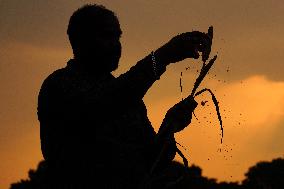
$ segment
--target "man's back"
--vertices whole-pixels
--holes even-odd
[[[115,89],[120,89],[116,80],[111,74],[102,76],[96,76],[79,66],[77,61],[70,60],[67,67],[56,71],[52,74],[44,81],[39,95],[38,114],[41,125],[41,139],[43,155],[51,166],[63,175],[68,175],[68,178],[76,175],[84,178],[93,177],[99,172],[101,176],[101,180],[107,178],[111,180],[117,178],[117,174],[121,175],[117,181],[123,181],[123,178],[132,180],[148,172],[155,156],[155,151],[153,145],[155,142],[155,133],[147,117],[147,110],[141,98],[133,96],[130,98],[117,98],[121,96],[129,96],[122,91],[115,91]],[[113,98],[103,92],[107,86],[113,94]],[[115,93],[121,93],[118,97]]]

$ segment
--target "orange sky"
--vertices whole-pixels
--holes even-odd
[[[173,36],[178,33],[195,30],[206,31],[208,26],[213,25],[215,33],[212,54],[219,52],[216,64],[202,86],[212,88],[219,100],[224,121],[224,144],[220,146],[220,131],[213,105],[210,101],[206,107],[199,106],[196,112],[199,121],[194,119],[192,125],[177,135],[177,141],[186,147],[185,153],[190,163],[194,163],[202,167],[204,175],[224,180],[237,181],[241,180],[248,167],[261,160],[270,160],[284,155],[284,63],[284,22],[284,2],[280,0],[247,0],[229,1],[225,0],[213,1],[197,0],[199,1],[179,0],[174,2],[169,0],[156,1],[120,0],[112,1],[96,1],[113,10],[118,14],[123,32],[122,40],[123,52],[119,69],[113,74],[118,75],[127,70],[140,59],[166,42]],[[88,1],[65,0],[59,1],[52,0],[46,1],[28,0],[30,1],[2,0],[0,4],[0,149],[0,189],[8,188],[10,183],[27,177],[28,169],[35,168],[38,162],[42,159],[39,140],[39,126],[36,115],[37,94],[43,79],[56,69],[65,66],[67,60],[72,56],[66,33],[68,19],[74,10]],[[201,66],[200,61],[186,60],[181,63],[169,66],[165,75],[157,82],[152,87],[144,98],[148,111],[148,115],[156,130],[168,108],[181,99],[179,87],[179,74],[183,71],[184,96],[190,91],[196,75],[196,70]],[[197,98],[198,102],[211,99],[209,95],[205,94]],[[184,71],[187,66],[191,66],[191,71]],[[222,152],[216,152],[220,147]]]

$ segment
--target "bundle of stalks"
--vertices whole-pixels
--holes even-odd
[[[197,92],[196,92],[201,83],[207,74],[217,58],[217,55],[216,55],[207,63],[208,64],[204,63],[201,69],[201,71],[199,75],[194,84],[194,86],[191,92],[191,94],[186,98],[191,99],[193,99],[197,96],[207,91],[208,92],[211,94],[212,99],[213,103],[214,103],[218,118],[221,130],[221,144],[223,141],[223,129],[222,120],[220,112],[219,104],[215,95],[214,94],[210,89],[206,88],[203,89]]]
[[[210,89],[206,88],[199,90],[201,91],[196,92],[198,88],[211,68],[215,62],[216,58],[217,60],[217,55],[216,55],[206,63],[209,57],[211,51],[211,47],[213,36],[213,28],[211,25],[208,30],[208,34],[211,39],[210,43],[211,43],[208,47],[202,54],[202,58],[203,64],[200,73],[195,82],[192,90],[189,96],[188,96],[183,100],[187,100],[192,101],[195,97],[205,92],[209,92],[212,98],[213,103],[214,103],[219,122],[221,131],[221,145],[223,142],[223,125],[221,116],[220,111],[219,104],[216,97],[212,91]],[[164,146],[153,165],[150,172],[150,176],[153,173],[160,159],[163,155],[165,148],[165,146]],[[177,148],[176,147],[176,152],[180,155],[186,168],[188,168],[188,161],[187,159],[181,151]],[[181,78],[180,80],[180,87],[182,93],[182,89]],[[181,181],[182,178],[177,179]],[[181,76],[182,78],[182,74],[181,72]]]

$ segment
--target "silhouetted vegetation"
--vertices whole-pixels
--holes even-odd
[[[28,179],[21,179],[19,182],[11,184],[10,189],[43,189],[42,185],[43,186],[45,182],[46,184],[45,180],[47,177],[47,166],[46,161],[40,161],[36,170],[34,170],[32,169],[28,171]]]
[[[215,179],[209,178],[202,176],[202,169],[196,165],[192,165],[188,168],[185,168],[183,164],[174,161],[172,165],[166,172],[165,174],[166,176],[161,179],[165,179],[169,180],[173,178],[178,178],[183,175],[183,178],[173,184],[174,188],[185,189],[189,188],[200,189],[268,189],[278,189],[283,188],[284,184],[284,158],[273,159],[271,162],[260,162],[255,165],[251,167],[245,175],[245,179],[242,181],[242,185],[236,182],[222,182],[218,183]],[[45,161],[41,161],[38,166],[36,170],[29,170],[28,174],[30,178],[23,180],[23,179],[16,183],[11,184],[10,189],[41,189],[45,188],[42,183],[45,183],[46,171],[46,165]]]
[[[284,188],[284,159],[282,158],[278,158],[276,159],[275,159],[270,162],[260,162],[255,165],[255,166],[251,167],[245,175],[246,177],[244,181],[243,180],[243,185],[248,189],[277,189]]]

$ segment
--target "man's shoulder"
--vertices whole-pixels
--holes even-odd
[[[48,76],[44,80],[40,88],[39,94],[39,98],[43,96],[54,94],[56,94],[62,90],[60,90],[61,86],[64,86],[64,81],[66,77],[67,73],[66,68],[61,68],[57,70],[56,70],[53,72]]]
[[[56,70],[49,75],[44,81],[43,84],[48,83],[53,83],[53,82],[55,83],[62,80],[62,79],[66,77],[67,73],[66,68],[61,68],[57,70]]]
[[[86,80],[83,74],[84,73],[79,70],[74,68],[67,64],[67,66],[63,68],[56,70],[47,77],[43,82],[41,87],[41,91],[45,91],[49,93],[52,91],[56,92],[56,94],[61,93],[66,95],[70,95],[74,94],[82,89],[86,88],[86,86],[89,86],[88,80]]]
[[[49,75],[47,77],[43,82],[41,88],[43,88],[53,86],[57,86],[66,85],[70,79],[71,77],[70,71],[66,68],[68,67],[64,67],[56,70]]]

